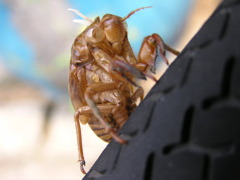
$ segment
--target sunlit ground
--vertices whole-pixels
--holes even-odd
[[[14,179],[23,180],[36,180],[40,179],[49,180],[57,179],[59,180],[80,179],[84,176],[79,171],[76,136],[73,118],[73,113],[67,101],[59,104],[54,112],[52,120],[50,124],[48,133],[45,138],[41,130],[43,124],[43,110],[46,104],[46,100],[41,94],[32,87],[19,84],[21,85],[8,90],[4,87],[0,87],[0,180],[10,180]],[[218,2],[216,1],[201,0],[196,6],[194,10],[195,15],[191,15],[189,22],[185,29],[186,35],[183,35],[180,42],[176,47],[181,50],[213,10]],[[87,163],[86,170],[90,168],[105,147],[105,143],[94,135],[87,125],[82,126],[83,142],[85,157]],[[0,68],[0,82],[7,80],[9,74],[5,70]],[[163,69],[159,70],[158,77],[162,74],[167,67],[163,65]],[[149,90],[152,86],[148,84],[144,85]]]
[[[0,105],[0,155],[0,179],[10,180],[15,178],[24,180],[33,179],[58,179],[74,179],[83,175],[79,172],[79,165],[78,163],[76,137],[72,112],[60,106],[54,114],[49,130],[49,133],[45,140],[41,131],[42,123],[42,113],[43,105],[34,99],[28,99],[26,100],[20,100],[16,102],[15,101]],[[106,145],[106,144],[95,136],[92,131],[89,130],[88,126],[83,126],[82,131],[84,137],[83,142],[85,155],[87,163],[86,171],[88,170],[97,158]]]

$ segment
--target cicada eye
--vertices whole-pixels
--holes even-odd
[[[92,28],[88,29],[88,31],[87,31],[85,36],[86,40],[86,41],[94,43],[97,43],[103,40],[105,35],[101,28],[97,27]]]

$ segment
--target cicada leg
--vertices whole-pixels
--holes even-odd
[[[144,95],[144,91],[142,87],[141,87],[137,89],[131,97],[131,100],[134,104],[136,102],[139,97],[142,102]]]
[[[77,136],[78,149],[78,153],[80,165],[80,169],[83,174],[86,174],[85,169],[84,171],[85,161],[83,151],[82,142],[82,138],[81,129],[80,125],[79,118],[80,113],[77,111],[74,116],[76,130]]]
[[[163,60],[168,66],[169,64],[169,62],[165,55],[167,50],[175,55],[179,55],[181,53],[176,50],[172,48],[163,41],[163,39],[157,34],[155,33],[151,35],[146,37],[145,37],[141,46],[138,56],[138,62],[135,66],[143,71],[147,71],[149,66],[151,72],[154,73],[155,73],[155,66],[156,60],[159,51],[159,53]]]
[[[144,74],[137,68],[127,62],[124,58],[119,56],[111,57],[108,53],[101,49],[96,47],[92,50],[92,54],[95,59],[96,63],[103,69],[110,74],[113,79],[119,81],[132,84],[134,86],[139,87],[133,80],[133,78],[142,79],[146,80],[145,74]]]
[[[84,119],[88,118],[89,115],[93,115],[93,112],[91,107],[89,106],[81,106],[76,112],[74,117],[75,121],[76,130],[77,134],[78,152],[80,165],[80,169],[83,174],[86,174],[86,172],[84,169],[85,163],[86,165],[83,151],[82,140],[81,130],[80,121],[82,124],[86,124],[88,122],[87,120],[85,121]],[[112,110],[115,106],[113,105],[107,104],[109,105],[97,105],[96,109],[97,108],[103,114],[111,114]],[[86,118],[83,118],[84,117]]]
[[[159,51],[161,56],[167,65],[169,65],[169,62],[165,55],[166,54],[166,50],[169,51],[177,56],[178,55],[181,53],[176,50],[172,48],[163,41],[163,40],[158,34],[154,33],[155,34],[152,34],[153,39],[157,42],[157,44],[159,47]]]

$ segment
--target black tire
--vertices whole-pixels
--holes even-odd
[[[120,132],[124,138],[129,138],[128,145],[122,145],[113,141],[110,143],[85,177],[84,180],[90,179],[107,180],[152,180],[240,180],[240,0],[229,0],[223,2],[173,63],[139,106],[131,116]]]

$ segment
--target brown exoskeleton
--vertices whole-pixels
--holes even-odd
[[[178,56],[179,52],[171,48],[163,42],[162,38],[157,34],[152,34],[144,39],[137,59],[135,56],[128,40],[126,24],[126,20],[135,12],[144,8],[140,8],[131,12],[124,18],[110,14],[106,14],[101,19],[98,17],[93,21],[88,18],[77,11],[70,9],[86,20],[76,20],[78,21],[90,24],[81,34],[77,36],[72,46],[71,53],[69,80],[69,92],[75,112],[74,116],[77,134],[78,147],[80,166],[81,171],[85,174],[84,166],[85,162],[83,153],[80,123],[84,124],[88,123],[97,136],[108,143],[112,138],[122,144],[127,142],[116,134],[127,120],[129,116],[136,106],[136,100],[143,97],[143,89],[135,83],[135,78],[144,79],[148,77],[154,80],[156,79],[148,73],[149,70],[155,73],[155,62],[159,52],[164,61],[169,64],[165,54],[166,49]]]

